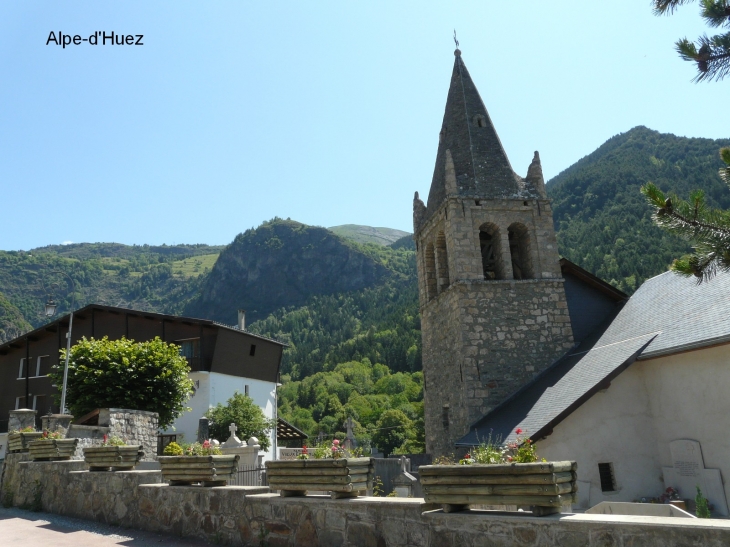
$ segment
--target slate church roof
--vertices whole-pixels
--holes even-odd
[[[457,48],[440,136],[435,168],[427,204],[426,218],[430,217],[447,197],[445,174],[446,151],[450,150],[454,164],[458,195],[497,199],[504,198],[539,198],[539,193],[532,183],[521,178],[514,172],[479,93],[461,57],[461,52]]]
[[[550,434],[552,429],[598,391],[607,387],[610,381],[638,359],[645,359],[730,342],[730,273],[721,274],[710,281],[698,285],[695,280],[667,272],[646,281],[615,316],[609,319],[584,340],[531,382],[472,426],[472,430],[457,442],[457,446],[473,446],[490,436],[507,441],[515,439],[514,429],[521,428],[535,441]]]

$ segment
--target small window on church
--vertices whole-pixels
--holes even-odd
[[[486,120],[483,115],[478,114],[476,116],[475,114],[473,121],[474,125],[480,128],[482,128],[486,127]]]
[[[614,472],[613,468],[613,464],[609,462],[610,463],[600,463],[598,464],[601,487],[602,492],[612,492],[617,490]]]
[[[503,273],[501,265],[500,238],[499,231],[495,225],[488,223],[480,227],[479,236],[479,241],[484,280],[488,280],[503,279]]]
[[[444,405],[442,409],[442,424],[445,429],[449,429],[449,405]]]
[[[252,344],[250,348],[249,356],[255,356],[256,350],[256,345],[254,344]]]

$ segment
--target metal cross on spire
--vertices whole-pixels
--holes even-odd
[[[459,48],[459,42],[457,38],[455,28],[454,30],[454,34],[453,38],[457,49]]]

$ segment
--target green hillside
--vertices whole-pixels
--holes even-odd
[[[670,134],[662,134],[643,127],[638,127],[610,139],[599,148],[548,182],[547,191],[553,202],[554,219],[561,255],[631,294],[646,279],[666,271],[671,261],[689,250],[688,244],[654,226],[651,219],[652,211],[638,190],[647,181],[655,182],[664,192],[673,192],[686,197],[692,189],[703,188],[711,205],[730,209],[730,191],[717,174],[720,167],[719,148],[730,145],[730,140],[716,140],[678,137]]]
[[[24,318],[19,309],[9,302],[4,295],[0,293],[0,343],[11,340],[32,329],[31,325]]]
[[[380,227],[374,227],[350,224],[335,226],[327,229],[340,236],[365,244],[370,243],[385,246],[391,245],[402,237],[409,235],[407,232],[390,228]]]
[[[71,285],[66,276],[72,278],[76,286],[76,302],[78,307],[90,302],[167,313],[181,313],[186,302],[200,290],[200,276],[209,271],[222,247],[203,245],[153,246],[132,246],[110,243],[89,243],[37,248],[30,251],[0,251],[0,285],[7,300],[19,309],[26,321],[35,328],[48,320],[40,313],[49,294],[59,303],[59,313],[67,313],[72,303]]]

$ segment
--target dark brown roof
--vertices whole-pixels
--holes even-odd
[[[277,440],[304,440],[308,438],[308,435],[281,418],[277,418]]]
[[[235,327],[223,324],[210,320],[163,314],[152,312],[136,310],[96,304],[90,304],[73,312],[76,316],[82,316],[86,313],[95,310],[127,314],[163,320],[171,322],[182,322],[213,327],[222,328],[274,343],[287,348],[288,344],[266,337],[246,331],[242,331]],[[59,325],[68,325],[70,314],[66,314],[36,329],[4,343],[0,345],[0,353],[7,349],[17,347],[18,342],[28,337],[33,341],[47,331],[55,332]]]

